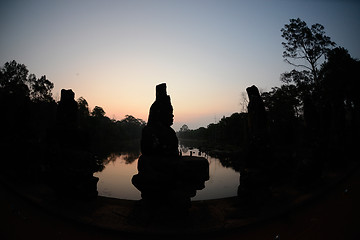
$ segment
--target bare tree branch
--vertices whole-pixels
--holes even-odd
[[[301,64],[295,64],[291,62],[287,59],[284,60],[284,61],[293,66],[298,67],[303,67],[311,71],[312,71],[312,68],[309,67],[305,65]]]

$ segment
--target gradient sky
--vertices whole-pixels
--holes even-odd
[[[109,118],[122,119],[127,114],[147,120],[148,110],[155,98],[155,85],[166,81],[174,109],[175,121],[173,129],[177,130],[185,123],[192,129],[207,125],[241,110],[241,95],[245,88],[254,84],[264,91],[280,85],[280,74],[293,68],[283,61],[282,55],[283,49],[280,29],[292,18],[300,18],[309,24],[320,23],[325,27],[326,34],[338,45],[347,48],[353,58],[360,58],[360,1],[343,0],[315,1],[293,1],[289,0],[275,1],[204,1],[200,0],[138,1],[78,1],[74,0],[50,1],[10,0],[0,2],[0,64],[13,60],[26,65],[31,73],[35,73],[39,77],[43,74],[56,85],[53,91],[55,99],[59,99],[61,89],[73,89],[77,98],[81,96],[87,100],[91,109],[95,106],[102,106]]]

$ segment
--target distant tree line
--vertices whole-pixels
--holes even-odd
[[[118,120],[111,119],[105,115],[105,111],[100,107],[96,105],[90,113],[87,102],[82,96],[77,100],[79,112],[79,128],[82,133],[86,135],[87,138],[91,139],[89,147],[97,152],[102,153],[112,152],[129,151],[139,152],[139,145],[138,141],[140,141],[142,128],[145,126],[146,122],[141,119],[136,118],[131,115],[126,115],[124,119]]]
[[[246,142],[246,137],[247,113],[234,113],[229,117],[223,116],[218,123],[212,123],[205,127],[201,127],[197,129],[193,130],[189,129],[185,123],[177,133],[178,138],[182,141],[191,140],[198,140],[197,145],[220,148],[231,148],[235,146],[245,146]]]
[[[285,61],[295,67],[292,71],[281,74],[282,85],[271,89],[270,91],[261,93],[267,116],[268,133],[269,143],[273,146],[307,146],[320,149],[329,156],[339,156],[349,149],[354,149],[359,137],[360,103],[360,78],[359,73],[360,61],[351,57],[345,48],[337,47],[324,32],[324,27],[319,24],[315,24],[310,27],[303,21],[299,19],[292,19],[281,30],[284,40],[283,45],[285,50],[283,56]],[[185,124],[177,134],[180,139],[201,140],[212,146],[231,145],[240,149],[245,149],[248,145],[248,117],[246,112],[233,114],[229,117],[223,117],[218,123],[209,125],[195,130],[190,130]]]
[[[32,164],[38,161],[45,161],[49,156],[48,149],[52,139],[56,139],[54,128],[56,127],[57,102],[53,99],[52,92],[54,85],[45,75],[38,78],[33,74],[30,74],[26,66],[13,60],[4,64],[0,69],[0,108],[1,114],[0,121],[1,135],[0,133],[1,158],[3,163],[12,163],[16,164],[20,161],[26,165]],[[135,141],[141,137],[141,130],[145,122],[130,115],[126,115],[124,119],[120,120],[111,119],[105,116],[105,112],[102,107],[97,106],[90,112],[87,101],[83,97],[77,98],[78,114],[78,121],[79,138],[74,141],[78,141],[84,150],[96,154],[105,154],[114,151],[121,151],[123,146],[129,141]],[[133,151],[139,151],[137,148]]]

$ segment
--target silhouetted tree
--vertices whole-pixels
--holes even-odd
[[[184,132],[189,130],[188,126],[185,124],[180,128],[180,132]]]
[[[105,112],[102,107],[97,106],[96,105],[91,113],[91,116],[99,118],[101,118],[105,116]]]
[[[54,84],[47,79],[45,75],[37,79],[35,75],[33,74],[29,74],[30,90],[31,90],[30,95],[32,101],[39,102],[51,102],[55,100],[52,97],[52,89],[54,88]]]
[[[285,27],[281,29],[282,37],[287,41],[281,43],[285,49],[283,56],[286,62],[296,67],[301,67],[307,70],[300,73],[316,83],[318,79],[318,61],[336,44],[331,41],[329,37],[325,35],[324,27],[320,24],[313,24],[310,29],[305,22],[298,18],[296,19],[290,19],[290,24],[285,24]]]
[[[22,166],[19,169],[20,172],[32,165],[33,167],[40,161],[45,158],[44,153],[48,131],[50,126],[54,125],[56,105],[51,95],[53,84],[44,76],[37,80],[34,74],[30,74],[26,66],[13,60],[4,64],[0,69],[0,108],[2,112],[0,120],[0,142],[3,158],[6,159],[6,163],[11,164],[15,163]]]
[[[299,102],[296,101],[292,103],[298,103],[298,106],[294,106],[294,108],[300,110],[298,113],[303,114],[308,135],[310,142],[318,142],[314,139],[319,135],[320,113],[319,111],[321,94],[319,91],[321,83],[320,81],[321,77],[319,71],[320,60],[325,60],[327,54],[335,45],[325,33],[324,28],[321,24],[314,24],[310,27],[303,21],[298,18],[296,19],[290,19],[290,23],[285,25],[281,30],[282,36],[286,41],[281,43],[285,49],[283,53],[284,60],[291,65],[303,69],[301,70],[294,69],[290,72],[287,72],[281,75],[281,81],[288,85],[288,86],[293,85],[291,92],[297,94],[297,99]]]
[[[339,99],[338,101],[351,107],[352,106],[359,108],[360,101],[359,103],[360,98],[358,92],[360,85],[358,70],[358,68],[360,61],[353,59],[345,48],[339,47],[330,51],[327,55],[328,60],[322,65],[321,71],[322,75],[321,84],[323,93],[326,98],[330,100],[335,100],[335,97]]]
[[[1,124],[4,128],[1,135],[6,136],[9,134],[10,138],[17,139],[16,141],[25,141],[31,139],[38,141],[39,134],[44,135],[45,130],[51,124],[53,112],[55,106],[49,103],[54,103],[51,92],[54,85],[44,75],[38,80],[34,74],[30,74],[27,68],[24,64],[20,64],[13,60],[14,61],[6,62],[0,70],[0,84],[1,108],[3,112],[3,116],[1,119]]]
[[[141,119],[136,118],[131,115],[125,115],[125,118],[122,120],[121,121],[122,123],[132,125],[143,126],[147,123]]]
[[[300,101],[298,97],[298,93],[297,88],[293,85],[283,85],[280,87],[276,87],[272,88],[272,91],[263,93],[262,96],[267,113],[269,126],[270,136],[273,141],[275,140],[277,144],[288,144],[292,143],[293,137],[295,132],[297,119],[301,116],[301,110]]]
[[[360,85],[358,70],[360,67],[360,61],[353,59],[345,48],[339,47],[330,51],[327,55],[327,60],[322,66],[321,71],[321,87],[319,91],[322,96],[320,100],[321,111],[323,116],[321,126],[324,137],[328,143],[329,149],[333,150],[340,147],[345,147],[344,144],[352,145],[358,141],[359,130],[360,102],[360,98],[358,92]]]
[[[0,88],[2,89],[3,95],[4,93],[18,97],[29,97],[30,91],[28,85],[29,85],[28,74],[29,72],[27,68],[24,64],[20,64],[13,60],[13,61],[5,63],[3,68],[1,68],[0,73]]]
[[[78,113],[79,127],[82,128],[86,128],[88,127],[90,114],[89,110],[88,103],[85,98],[81,97],[80,96],[77,100],[78,109]]]
[[[37,102],[49,102],[53,101],[52,95],[52,91],[54,84],[45,77],[47,76],[43,76],[38,79],[36,78],[35,74],[29,74],[27,67],[23,64],[19,64],[14,60],[10,62],[6,62],[0,72],[0,87],[3,91],[3,93],[9,94],[21,98],[26,97],[30,97],[32,101]]]
[[[131,115],[126,115],[124,119],[119,122],[119,124],[121,127],[123,135],[123,139],[140,139],[141,135],[141,131],[143,127],[144,127],[146,123],[142,119],[138,119],[134,117]]]
[[[88,103],[85,98],[81,97],[80,96],[77,100],[79,114],[85,116],[89,117],[89,110]]]

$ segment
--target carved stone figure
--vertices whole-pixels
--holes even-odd
[[[77,117],[78,111],[77,103],[74,98],[75,96],[74,92],[70,89],[69,90],[61,89],[61,99],[58,105],[56,119],[57,121],[55,134],[56,134],[55,148],[54,152],[56,152],[55,156],[53,157],[52,166],[51,180],[60,198],[68,200],[77,199],[90,199],[98,196],[97,187],[98,178],[93,176],[95,169],[95,159],[94,155],[82,149],[79,144],[79,137]]]
[[[208,163],[206,159],[197,157],[181,157],[178,148],[178,140],[175,131],[170,127],[173,123],[173,108],[171,104],[170,96],[167,95],[165,82],[156,86],[156,100],[151,106],[147,125],[142,129],[141,150],[142,154],[138,161],[138,174],[133,176],[132,181],[135,187],[141,191],[142,199],[153,204],[169,204],[186,208],[190,206],[190,197],[195,196],[197,190],[204,188],[204,182],[209,179],[208,168]]]
[[[147,126],[145,126],[142,133],[141,146],[141,150],[143,155],[148,156],[161,156],[170,158],[174,160],[179,158],[178,144],[178,140],[175,131],[170,127],[173,123],[173,108],[171,104],[170,97],[166,92],[166,84],[164,83],[156,86],[156,99],[150,108]]]
[[[74,93],[71,89],[67,90],[63,89],[61,91],[61,97],[57,110],[57,121],[58,125],[68,128],[76,128],[77,124],[77,116],[78,108],[77,103],[74,98],[76,97]]]
[[[246,89],[249,98],[248,111],[248,124],[249,144],[247,154],[247,159],[244,167],[241,171],[240,180],[240,185],[238,189],[238,195],[240,200],[245,203],[255,205],[265,200],[268,194],[268,188],[270,181],[269,175],[272,164],[272,160],[271,153],[268,146],[267,131],[267,124],[265,107],[257,87],[254,85]]]
[[[264,104],[261,98],[258,88],[254,85],[251,86],[246,89],[249,98],[248,111],[248,118],[249,134],[251,138],[251,141],[257,141],[255,142],[263,141],[265,137],[266,133],[266,114]]]

